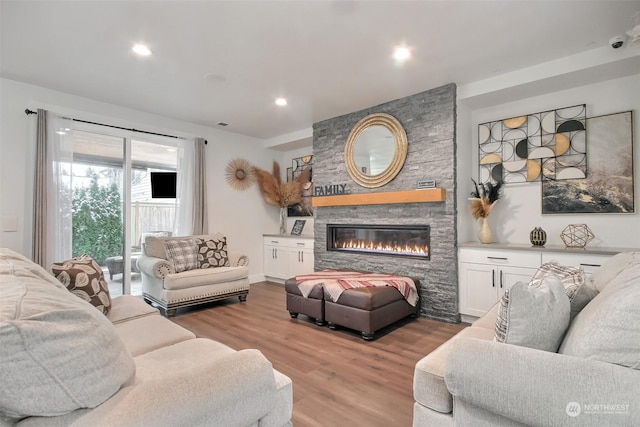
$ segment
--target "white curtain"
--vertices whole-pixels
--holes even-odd
[[[194,191],[193,193],[194,183],[195,151],[196,153],[194,139],[177,139],[177,165],[176,200],[176,211],[174,228],[173,232],[178,236],[193,235]]]
[[[54,143],[48,145],[47,149],[50,184],[47,202],[49,213],[47,224],[48,232],[48,262],[61,261],[71,258],[72,254],[72,199],[73,195],[72,182],[73,147],[73,120],[49,113],[47,127],[48,140]]]
[[[72,181],[71,170],[73,155],[73,144],[72,137],[73,121],[53,113],[38,109],[39,121],[36,162],[36,175],[34,183],[34,230],[33,243],[34,261],[47,268],[54,262],[62,261],[70,258],[72,253]]]
[[[176,206],[176,221],[174,227],[174,233],[179,236],[206,234],[208,230],[208,220],[206,190],[206,172],[205,141],[202,137],[193,139],[178,139],[178,146]]]
[[[195,157],[194,180],[194,185],[193,189],[194,197],[193,227],[194,234],[208,234],[208,219],[207,198],[206,175],[206,154],[205,149],[206,141],[202,138],[195,138]]]

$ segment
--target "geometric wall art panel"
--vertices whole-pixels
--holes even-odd
[[[586,104],[573,106],[479,124],[478,130],[479,158],[479,183],[500,182],[504,184],[537,181],[549,179],[556,180],[585,178],[587,173],[586,140]]]
[[[588,173],[586,179],[550,179],[542,181],[542,214],[609,213],[635,213],[633,158],[633,113],[629,111],[609,115],[587,118],[586,123],[588,130],[586,145],[589,151],[588,164]],[[563,176],[570,176],[566,168],[558,172],[553,171],[549,173]],[[572,159],[568,159],[566,163],[570,163]]]

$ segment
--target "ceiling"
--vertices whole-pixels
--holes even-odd
[[[314,123],[453,82],[462,85],[608,45],[609,39],[634,27],[640,11],[640,1],[274,1],[25,1],[1,0],[1,76],[80,96],[217,128],[220,121],[230,124],[221,129],[267,140],[310,128]],[[401,66],[392,60],[392,48],[403,44],[410,48],[413,57]],[[130,51],[135,42],[144,42],[154,51],[151,57],[138,57]],[[288,98],[288,105],[280,108],[273,103],[279,95]]]

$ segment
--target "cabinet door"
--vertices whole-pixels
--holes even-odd
[[[264,246],[264,270],[265,276],[269,276],[273,277],[277,271],[277,267],[275,255],[276,246]]]
[[[287,279],[289,275],[288,260],[288,251],[286,247],[266,245],[264,251],[264,264],[265,276],[283,279]]]
[[[302,251],[302,261],[301,263],[302,269],[301,273],[305,274],[314,273],[314,251],[311,249],[306,249]]]
[[[498,299],[500,299],[506,290],[512,287],[517,282],[521,281],[527,284],[530,282],[537,269],[533,268],[517,267],[500,267],[497,272],[498,276],[497,279]]]
[[[301,249],[291,248],[289,255],[289,263],[291,270],[291,276],[293,276],[312,273],[314,270],[314,254],[312,250],[308,249]]]
[[[460,263],[460,311],[462,314],[480,317],[484,315],[497,302],[498,296],[498,284],[497,280],[498,268],[493,265],[484,264]]]

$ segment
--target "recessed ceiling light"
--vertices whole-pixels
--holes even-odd
[[[133,52],[141,56],[148,56],[152,53],[150,49],[146,46],[142,44],[135,44],[132,48]]]
[[[275,100],[275,104],[279,106],[285,106],[287,105],[287,101],[286,99],[281,97],[282,98],[278,98]]]
[[[396,47],[394,51],[393,57],[398,61],[404,61],[410,58],[411,55],[410,50],[406,47]]]

